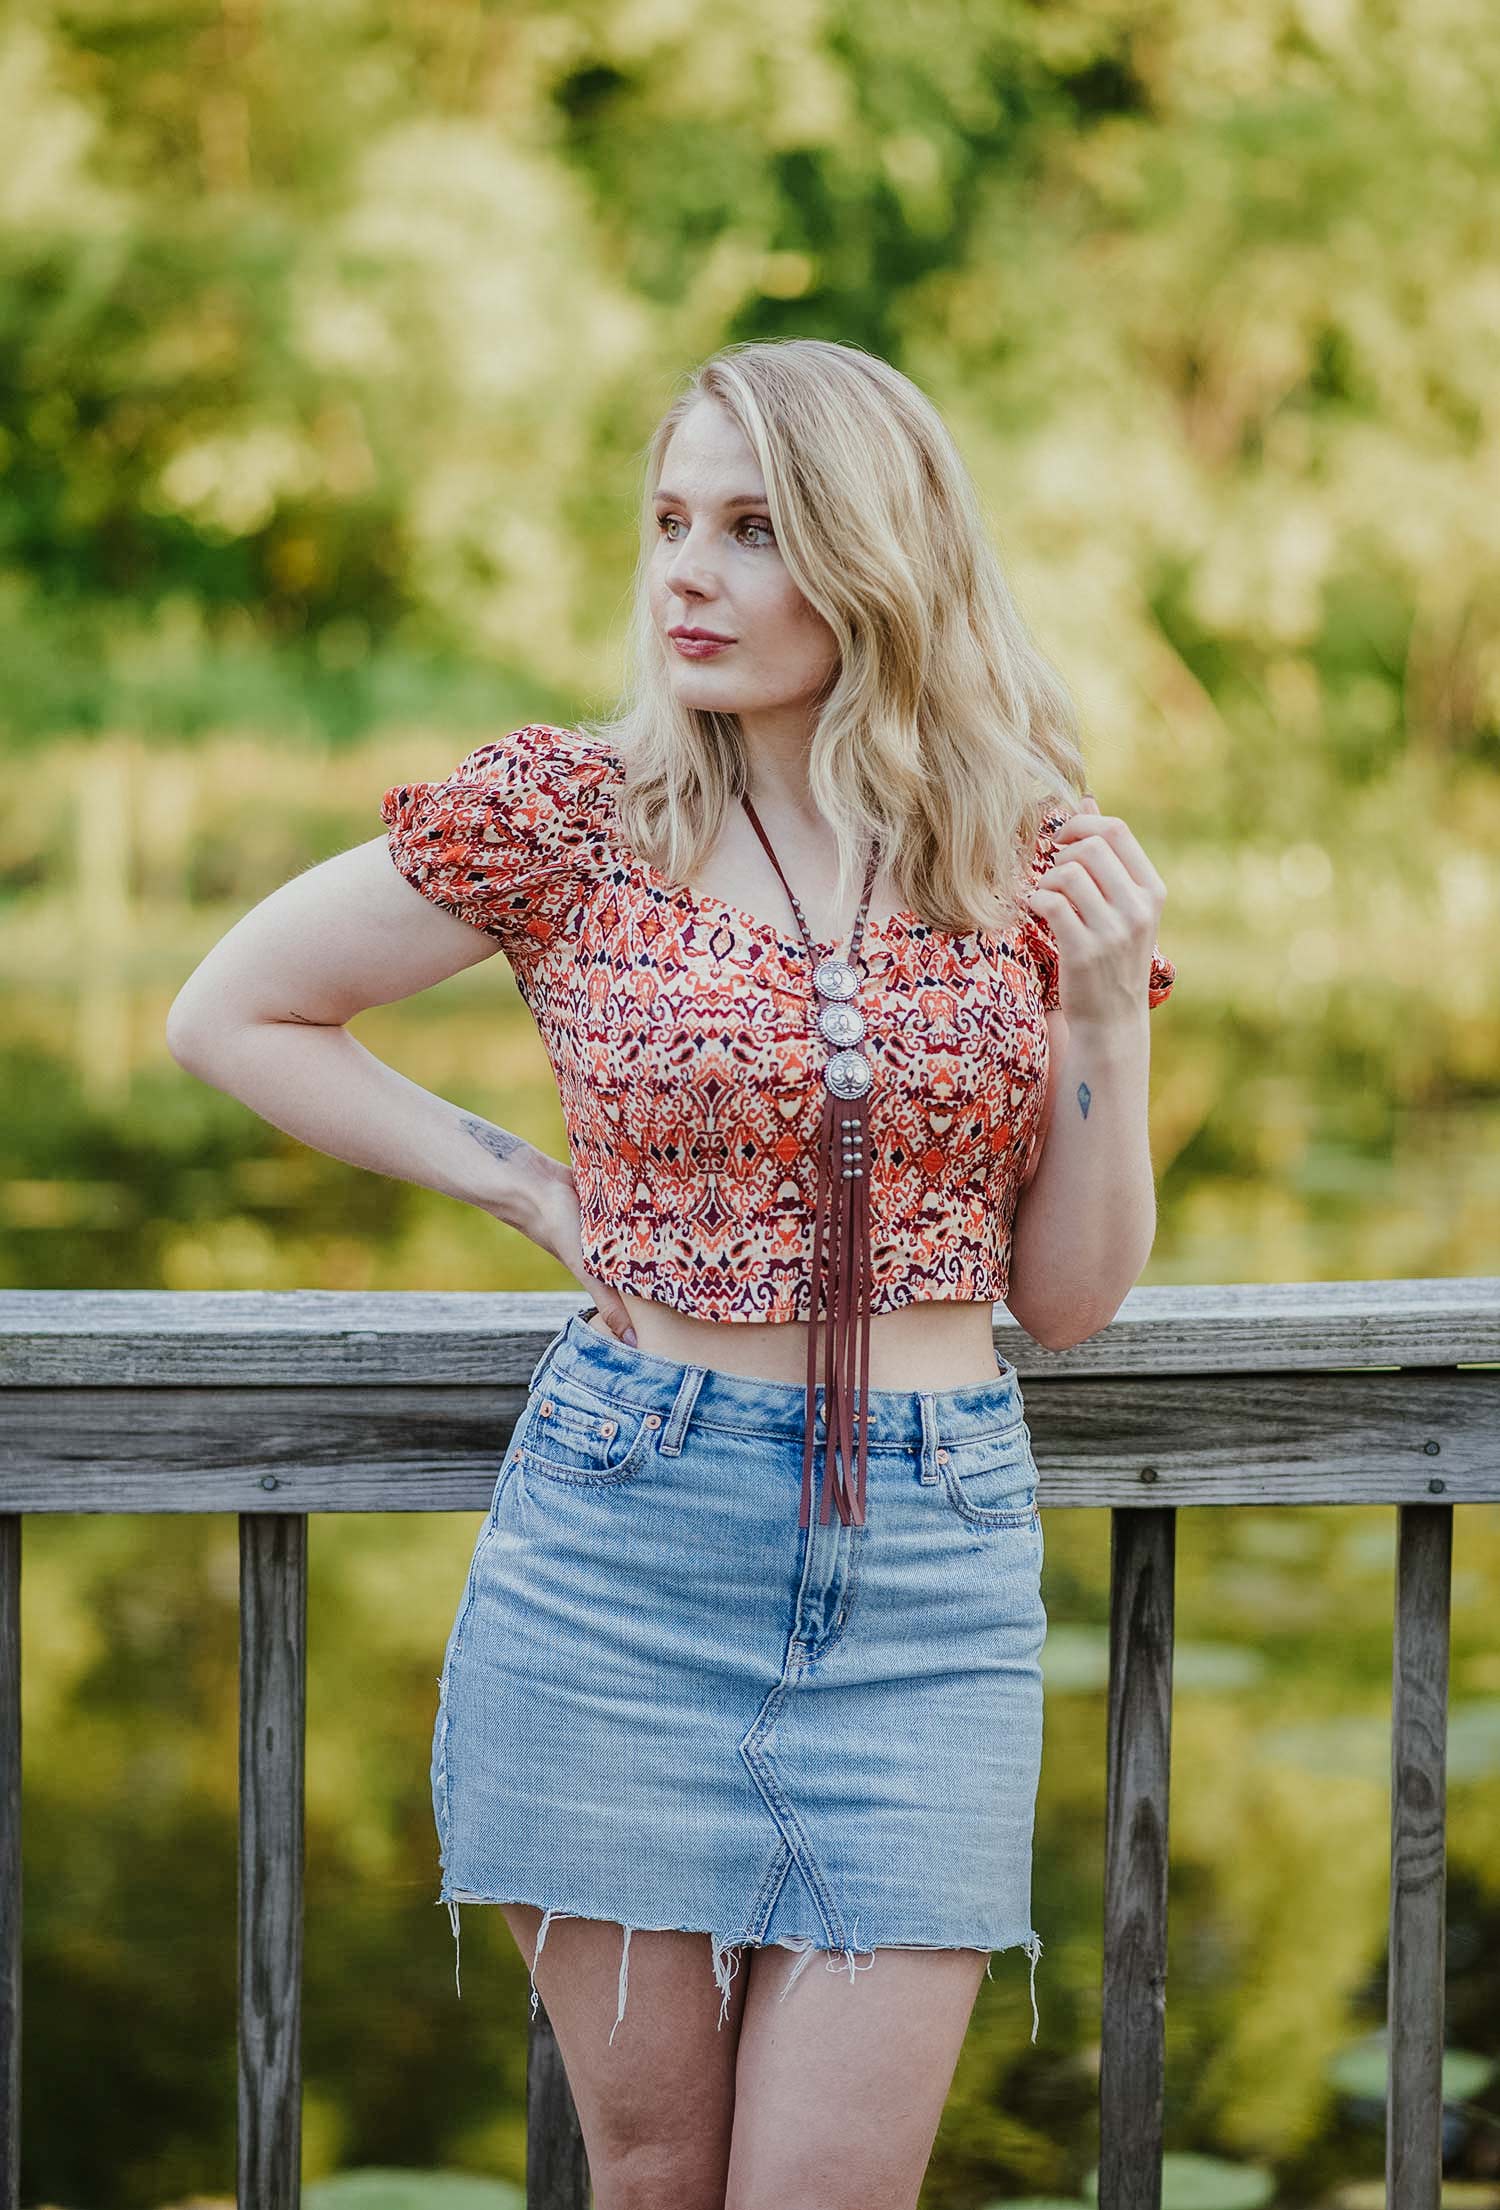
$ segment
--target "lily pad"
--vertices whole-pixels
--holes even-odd
[[[1327,2069],[1328,2079],[1345,2094],[1383,2104],[1387,2092],[1388,2062],[1386,2029],[1382,2028],[1347,2046],[1332,2059]],[[1444,2104],[1469,2100],[1481,2093],[1500,2067],[1496,2059],[1462,2049],[1446,2049],[1441,2060],[1441,2096]]]
[[[1175,1642],[1172,1660],[1172,1679],[1174,1691],[1220,1692],[1248,1688],[1260,1680],[1267,1668],[1264,1652],[1246,1645],[1219,1641],[1197,1641],[1183,1637]]]
[[[332,2175],[302,2187],[303,2210],[525,2210],[525,2193],[510,2183],[469,2173],[386,2168],[364,2168]]]
[[[1041,1659],[1046,1693],[1091,1693],[1104,1688],[1108,1683],[1109,1631],[1106,1626],[1060,1621],[1049,1628]]]
[[[1389,1713],[1345,1714],[1269,1727],[1261,1737],[1262,1753],[1271,1760],[1296,1765],[1323,1778],[1360,1778],[1389,1787],[1391,1755]],[[1446,1777],[1451,1784],[1487,1777],[1500,1770],[1500,1696],[1462,1699],[1449,1705],[1446,1741]]]
[[[1439,2210],[1500,2210],[1500,2185],[1484,2181],[1444,2180],[1440,2189]],[[1386,2182],[1381,2178],[1344,2182],[1323,2198],[1321,2210],[1386,2210],[1387,2200]]]
[[[1446,1770],[1448,1781],[1453,1782],[1487,1776],[1500,1770],[1500,1696],[1455,1701],[1450,1707],[1446,1747]]]
[[[1231,1692],[1256,1686],[1267,1668],[1264,1653],[1248,1644],[1179,1638],[1173,1650],[1172,1673],[1174,1689],[1186,1692]],[[1108,1626],[1061,1622],[1050,1628],[1041,1659],[1046,1689],[1052,1693],[1094,1693],[1108,1686],[1109,1634]]]
[[[1276,2191],[1275,2175],[1263,2166],[1240,2163],[1191,2152],[1167,2152],[1162,2159],[1161,2210],[1257,2210],[1272,2199]],[[1085,2194],[1092,2203],[1098,2200],[1098,2172],[1095,2166],[1085,2178]]]
[[[1391,1756],[1389,1717],[1373,1713],[1340,1715],[1268,1727],[1260,1737],[1260,1753],[1271,1762],[1289,1764],[1316,1775],[1320,1780],[1355,1779],[1389,1787]]]
[[[981,2210],[1083,2210],[1081,2198],[1075,2197],[1061,2198],[1031,2197],[997,2199],[981,2206]]]

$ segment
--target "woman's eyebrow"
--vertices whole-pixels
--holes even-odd
[[[764,493],[744,493],[728,496],[719,503],[725,511],[744,506],[765,506],[767,501]],[[691,503],[682,495],[672,490],[660,489],[653,495],[656,501],[680,505]]]

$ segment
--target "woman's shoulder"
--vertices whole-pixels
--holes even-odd
[[[523,800],[530,792],[557,805],[584,802],[618,776],[620,764],[615,754],[599,740],[577,727],[538,721],[521,724],[474,747],[456,766],[453,778],[512,794]]]
[[[380,805],[393,858],[405,877],[435,902],[494,935],[533,947],[557,925],[569,897],[569,884],[580,885],[610,859],[613,839],[611,789],[620,769],[615,755],[595,737],[565,725],[529,721],[475,746],[442,778],[396,784],[385,791]]]
[[[582,826],[599,811],[606,788],[619,777],[617,757],[598,740],[574,727],[531,721],[475,745],[443,778],[393,785],[382,797],[382,815],[389,826],[420,821],[426,826],[467,827],[490,843],[522,836],[533,842],[548,830]]]

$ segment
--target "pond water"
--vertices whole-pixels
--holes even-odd
[[[1198,1509],[1178,1515],[1166,2129],[1183,2210],[1212,2210],[1208,2160],[1231,2169],[1223,2204],[1270,2173],[1278,2202],[1343,2202],[1383,2171],[1383,2126],[1367,2060],[1385,2005],[1393,1514],[1378,1508]],[[575,1289],[556,1262],[474,1209],[321,1157],[176,1067],[161,1039],[168,1003],[198,957],[260,893],[323,853],[377,831],[377,792],[401,772],[395,747],[328,775],[302,814],[277,813],[265,759],[230,746],[112,844],[105,825],[64,830],[0,925],[10,974],[2,1278],[15,1288]],[[233,2194],[238,1558],[228,1517],[40,1517],[26,1526],[23,1576],[25,1857],[24,2202],[137,2210]],[[1387,987],[1385,946],[1349,928],[1314,947],[1294,914],[1281,941],[1229,927],[1208,876],[1185,867],[1162,944],[1180,963],[1177,992],[1152,1015],[1152,1135],[1160,1218],[1146,1283],[1488,1274],[1500,1243],[1500,1106],[1492,1083],[1494,1012],[1452,975],[1450,999]],[[438,2171],[518,2183],[523,2165],[527,1973],[499,1913],[465,1913],[463,1999],[454,1997],[451,1928],[438,1907],[427,1763],[442,1648],[479,1520],[467,1514],[315,1518],[311,1528],[304,2049],[305,2173]],[[1109,1526],[1099,1511],[1049,1509],[1046,1744],[1034,1859],[1041,2038],[1032,2048],[1025,1957],[998,1955],[976,2005],[923,2196],[924,2210],[970,2210],[989,2199],[1080,2199],[1096,2161]],[[1485,2185],[1500,2171],[1500,1508],[1461,1508],[1455,1531],[1448,1869],[1449,2178]],[[370,1011],[353,1025],[367,1048],[443,1095],[565,1156],[551,1072],[511,977],[497,958],[408,1004]]]

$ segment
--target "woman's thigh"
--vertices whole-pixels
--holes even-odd
[[[731,2153],[725,2210],[784,2210],[792,2203],[844,2210],[914,2210],[987,1960],[986,1950],[880,1948],[850,1976],[846,1962],[815,1956],[780,2000],[795,1960],[789,1951],[768,1947],[754,1952],[740,2029]]]
[[[499,1906],[529,1968],[554,2031],[579,2118],[598,2210],[656,2201],[691,2210],[722,2210],[733,2118],[736,2049],[747,1984],[743,1968],[734,1974],[721,2027],[723,1996],[713,1977],[708,1934],[637,1928],[631,1934],[628,1955],[628,2006],[616,2026],[624,1931],[618,1922],[554,1916],[538,1959],[536,1947],[543,1911],[518,1902]]]

